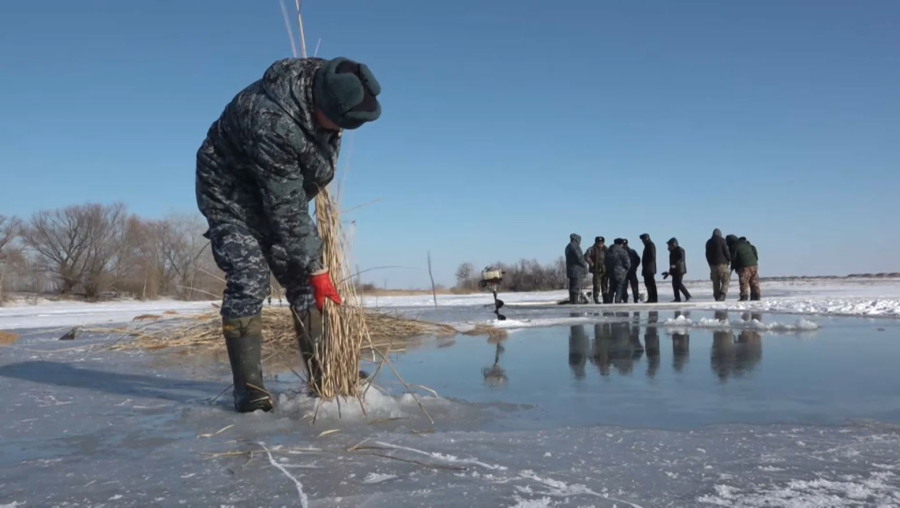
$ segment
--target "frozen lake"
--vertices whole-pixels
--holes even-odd
[[[434,389],[440,397],[416,391],[435,422],[432,426],[390,373],[383,370],[375,383],[387,393],[370,391],[365,418],[355,403],[343,402],[340,420],[334,403],[321,407],[315,427],[310,425],[316,402],[296,393],[295,375],[270,369],[268,387],[283,394],[275,414],[235,415],[230,409],[230,393],[210,403],[231,381],[225,357],[104,350],[117,337],[90,333],[73,342],[58,342],[59,330],[27,329],[13,347],[0,348],[0,386],[7,406],[0,420],[0,506],[521,506],[644,506],[900,506],[900,320],[693,310],[591,310],[509,308],[510,335],[503,340],[464,336],[426,341],[393,358],[405,381]],[[399,312],[462,325],[490,318],[481,306],[448,306],[435,309],[398,307]]]

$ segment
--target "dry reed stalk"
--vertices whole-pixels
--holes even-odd
[[[338,205],[331,197],[328,189],[322,189],[316,197],[316,214],[318,233],[323,246],[323,261],[344,303],[340,307],[327,300],[322,313],[323,340],[318,343],[315,354],[322,371],[321,377],[317,380],[311,380],[310,389],[323,398],[358,396],[360,392],[359,367],[360,353],[365,343],[372,343],[366,321],[366,314],[363,310],[357,294],[353,277],[349,275],[348,264],[345,254],[347,247],[342,231]]]
[[[6,332],[0,331],[0,345],[10,345],[14,343],[19,339],[19,335],[10,332]]]

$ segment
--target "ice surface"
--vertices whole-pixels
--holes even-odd
[[[772,315],[758,312],[765,304],[781,310],[831,303],[900,300],[897,283],[841,283],[764,286],[769,302],[711,303],[700,284],[691,290],[701,296],[693,309],[651,312],[639,306],[626,311],[506,308],[515,332],[504,340],[459,336],[449,348],[429,340],[391,358],[407,382],[436,390],[438,397],[419,387],[415,393],[436,422],[433,426],[390,373],[383,371],[367,395],[365,415],[355,400],[321,403],[297,393],[294,374],[268,372],[267,387],[279,397],[275,413],[234,414],[228,393],[211,401],[232,382],[224,356],[210,364],[191,355],[107,351],[116,334],[86,333],[73,342],[59,342],[56,327],[92,323],[172,309],[181,313],[210,311],[209,303],[131,302],[100,305],[56,304],[0,309],[0,329],[24,330],[14,347],[0,348],[0,389],[6,396],[0,423],[0,506],[236,506],[385,507],[408,506],[737,507],[900,506],[900,368],[900,320]],[[491,297],[448,297],[437,310],[417,297],[400,297],[390,302],[392,311],[463,326],[489,322]],[[889,305],[834,308],[881,317],[892,315]],[[550,301],[565,295],[552,293],[505,298]],[[731,306],[743,311],[723,314]]]

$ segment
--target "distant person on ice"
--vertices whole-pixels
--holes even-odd
[[[595,237],[595,243],[589,248],[585,254],[585,259],[588,264],[590,273],[593,275],[593,302],[597,304],[601,303],[600,297],[604,299],[604,303],[606,303],[606,295],[608,291],[608,279],[606,271],[605,262],[606,254],[608,249],[605,245],[605,238],[601,236]]]
[[[630,258],[628,253],[624,246],[624,240],[620,238],[614,240],[614,244],[607,253],[606,258],[606,269],[609,280],[609,295],[608,300],[612,303],[623,303],[628,273],[630,266]]]
[[[281,285],[294,312],[303,358],[312,377],[321,371],[312,361],[315,344],[320,339],[319,320],[310,318],[313,305],[321,310],[327,298],[339,304],[341,300],[322,261],[322,247],[308,204],[333,178],[343,129],[354,129],[380,117],[379,84],[367,66],[341,57],[330,61],[309,58],[280,60],[268,68],[263,77],[243,90],[228,104],[219,119],[213,123],[197,155],[196,192],[199,209],[208,220],[212,254],[226,276],[226,286],[221,310],[224,334],[234,382],[234,407],[238,412],[269,411],[274,406],[264,389],[260,355],[262,335],[261,309],[268,292],[269,269]]]
[[[670,270],[663,275],[672,276],[672,283],[675,297],[674,302],[681,302],[681,294],[683,293],[685,297],[685,301],[689,301],[691,297],[690,293],[684,285],[683,278],[687,272],[686,265],[686,257],[685,250],[679,246],[678,239],[673,237],[667,243],[670,254],[669,258]]]
[[[740,301],[754,300],[761,300],[761,295],[760,284],[758,272],[758,253],[755,247],[744,237],[740,238],[734,235],[729,235],[726,239],[729,247],[732,259],[732,269],[738,273],[740,286]]]
[[[588,265],[586,261],[580,245],[581,241],[581,237],[574,233],[570,235],[570,243],[566,246],[565,253],[567,276],[569,280],[569,296],[570,304],[576,304],[580,303],[581,293],[581,284],[587,273]]]
[[[647,291],[648,295],[646,303],[658,303],[658,299],[657,288],[655,279],[655,275],[657,271],[657,261],[656,246],[651,240],[649,234],[645,233],[640,236],[644,246],[641,260],[642,262],[642,273]]]
[[[725,301],[730,283],[731,272],[729,266],[731,262],[731,253],[728,245],[720,230],[718,228],[713,231],[712,237],[706,242],[706,257],[710,270],[710,275],[713,286],[714,299],[717,301]]]
[[[630,267],[627,274],[623,300],[626,304],[628,301],[628,285],[630,284],[632,290],[634,303],[639,303],[639,283],[637,277],[637,270],[641,262],[641,258],[634,249],[630,248],[629,244],[627,239],[623,239],[623,246],[629,255]]]

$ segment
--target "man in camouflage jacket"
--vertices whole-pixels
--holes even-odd
[[[605,304],[608,291],[608,278],[606,272],[606,266],[605,257],[608,249],[605,244],[605,238],[601,236],[595,237],[595,243],[585,252],[585,259],[588,264],[590,273],[593,275],[593,302],[597,304],[601,303],[601,296]]]
[[[304,357],[311,376],[317,375],[312,356],[316,336],[311,331],[310,310],[314,304],[321,310],[327,298],[339,304],[340,299],[322,262],[322,247],[308,204],[333,178],[343,129],[353,129],[380,117],[379,84],[366,66],[343,58],[333,59],[284,59],[271,65],[262,78],[241,91],[226,107],[219,119],[213,123],[197,155],[196,192],[199,209],[208,220],[210,245],[217,264],[225,273],[226,285],[222,307],[223,329],[233,374],[236,411],[271,410],[273,404],[264,391],[260,361],[261,313],[263,301],[269,292],[269,270],[284,288],[294,313]]]

